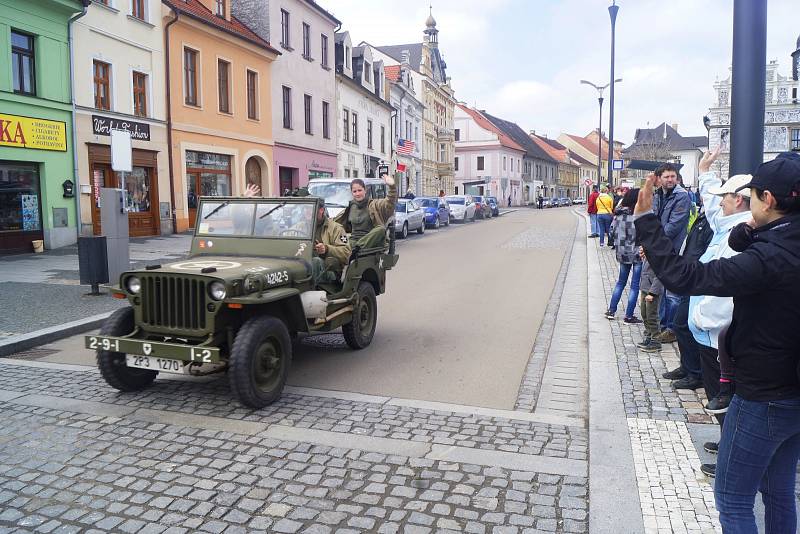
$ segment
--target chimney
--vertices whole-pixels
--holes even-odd
[[[673,130],[678,131],[678,123],[672,123],[671,126]]]

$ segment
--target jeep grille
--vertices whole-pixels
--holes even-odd
[[[206,305],[207,301],[206,284],[204,280],[182,278],[174,276],[154,275],[141,276],[142,288],[142,322],[148,326],[192,330],[204,329],[206,325]]]

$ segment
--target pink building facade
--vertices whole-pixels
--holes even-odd
[[[290,190],[307,185],[310,179],[322,177],[333,177],[336,171],[337,160],[336,155],[324,152],[276,143],[273,153],[275,167],[278,171],[276,190],[281,194],[288,189]]]

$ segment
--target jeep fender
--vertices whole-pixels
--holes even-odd
[[[308,332],[308,326],[305,316],[299,290],[295,288],[285,287],[228,299],[225,303],[242,304],[245,312],[248,316],[267,314],[272,315],[284,321],[291,332]]]

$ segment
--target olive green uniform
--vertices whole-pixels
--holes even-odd
[[[365,205],[360,206],[355,201],[351,201],[347,208],[337,217],[336,221],[342,224],[346,231],[350,232],[354,248],[366,249],[384,246],[386,231],[386,223],[394,214],[397,198],[397,189],[395,185],[389,185],[386,199],[369,199]]]
[[[340,277],[344,266],[347,262],[351,252],[350,241],[342,225],[332,220],[325,214],[323,222],[317,225],[314,237],[315,242],[323,243],[326,247],[326,253],[319,255],[315,252],[312,261],[312,275],[316,284],[322,281],[334,281]]]

